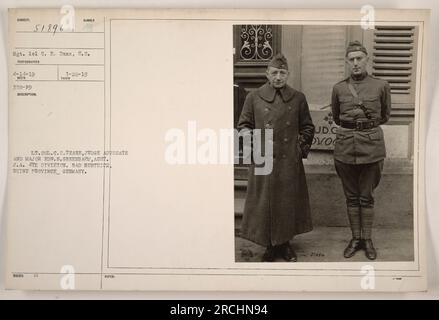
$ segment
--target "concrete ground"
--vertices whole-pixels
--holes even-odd
[[[343,251],[350,239],[351,235],[349,228],[345,227],[315,227],[313,231],[305,234],[299,235],[292,241],[292,246],[298,257],[298,262],[334,262],[357,261],[369,261],[365,256],[364,251],[358,251],[354,257],[346,260],[343,256]],[[386,228],[382,227],[374,229],[373,239],[374,245],[377,251],[377,257],[376,261],[414,261],[414,247],[413,230],[410,228]],[[260,262],[265,248],[237,236],[235,238],[235,256],[236,262]],[[280,259],[275,262],[284,261]]]

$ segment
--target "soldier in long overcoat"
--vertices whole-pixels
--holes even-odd
[[[359,249],[364,249],[367,259],[376,260],[377,254],[371,238],[374,215],[374,201],[373,192],[380,182],[386,152],[383,132],[380,126],[388,121],[391,113],[391,94],[390,87],[387,81],[370,76],[366,70],[368,59],[368,53],[364,46],[357,40],[349,44],[346,51],[346,60],[351,75],[334,86],[332,96],[332,108],[334,120],[339,126],[337,131],[334,155],[336,171],[341,179],[346,199],[347,211],[352,234],[352,238],[344,252],[344,258],[351,258]]]
[[[262,175],[255,174],[256,164],[250,165],[247,191],[241,233],[242,237],[266,247],[262,261],[274,261],[276,257],[281,257],[288,261],[296,261],[297,257],[289,242],[296,235],[311,231],[312,225],[308,192],[302,158],[306,158],[313,139],[315,128],[312,121],[305,95],[286,84],[289,74],[287,60],[282,54],[277,54],[269,64],[266,73],[268,82],[259,88],[247,95],[238,124],[238,129],[253,132],[257,129],[263,130],[260,136],[265,137],[264,132],[271,130],[272,136],[268,142],[272,149],[272,169],[270,173]]]

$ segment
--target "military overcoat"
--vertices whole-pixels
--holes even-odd
[[[238,129],[243,130],[261,129],[261,133],[268,129],[272,129],[273,165],[271,173],[266,175],[255,175],[255,163],[251,165],[249,171],[248,185],[241,231],[241,236],[254,242],[265,246],[282,244],[292,239],[294,235],[300,234],[312,230],[312,225],[308,191],[302,160],[311,145],[315,129],[309,112],[309,108],[304,94],[286,85],[278,91],[267,83],[261,87],[247,95],[238,124]]]

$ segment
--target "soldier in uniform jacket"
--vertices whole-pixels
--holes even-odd
[[[292,88],[286,84],[289,74],[287,60],[282,54],[278,54],[271,60],[266,71],[268,82],[259,88],[247,95],[238,124],[238,129],[242,132],[250,134],[258,129],[262,131],[261,136],[266,136],[267,130],[272,130],[272,137],[269,142],[272,147],[272,169],[270,173],[263,175],[255,175],[255,163],[250,164],[248,185],[241,230],[242,237],[267,247],[261,261],[274,261],[278,256],[287,261],[296,261],[298,257],[289,243],[295,235],[307,232],[312,230],[309,199],[302,158],[306,158],[313,139],[315,129],[310,115],[308,105],[304,94]]]
[[[380,126],[389,120],[391,108],[391,96],[389,84],[385,81],[369,75],[366,71],[366,67],[368,60],[368,52],[360,42],[354,41],[349,44],[346,51],[346,59],[350,72],[350,76],[333,87],[332,100],[332,110],[335,123],[339,126],[337,130],[334,157],[336,171],[341,179],[346,199],[348,217],[353,237],[344,252],[344,258],[351,258],[359,249],[364,249],[367,259],[375,260],[377,255],[371,237],[374,214],[374,204],[373,191],[379,184],[386,152],[382,128]]]

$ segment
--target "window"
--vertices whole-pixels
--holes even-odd
[[[235,63],[243,65],[259,65],[266,66],[271,59],[279,50],[279,27],[272,25],[240,25],[234,26],[235,32]]]
[[[368,42],[371,59],[371,73],[376,77],[387,80],[391,86],[393,108],[392,115],[412,115],[414,111],[416,72],[416,55],[417,31],[416,27],[410,26],[376,26],[374,30],[365,32],[365,42]]]

